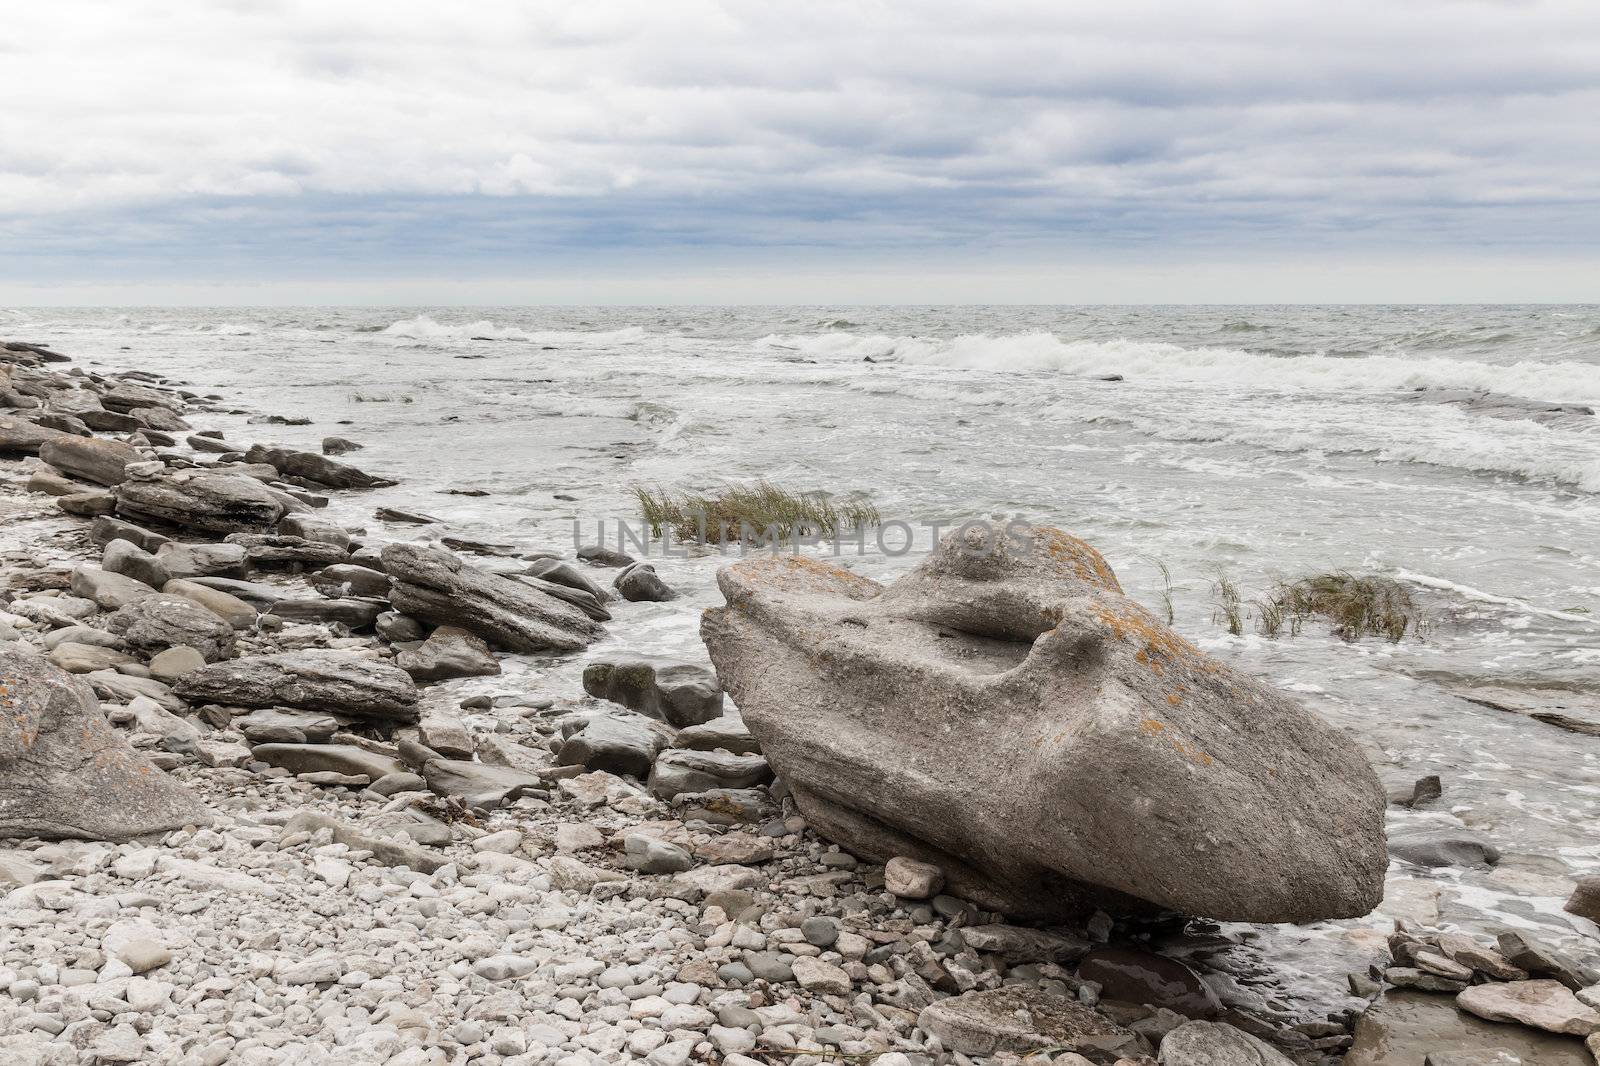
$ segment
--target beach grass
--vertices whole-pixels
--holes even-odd
[[[1262,633],[1273,638],[1287,628],[1291,636],[1298,633],[1303,620],[1315,618],[1329,623],[1341,638],[1352,642],[1366,636],[1380,636],[1397,643],[1409,633],[1420,638],[1427,624],[1425,615],[1407,588],[1394,579],[1378,575],[1357,575],[1343,570],[1303,577],[1291,582],[1280,582],[1265,597],[1257,601],[1257,617]]]
[[[712,493],[676,492],[658,487],[634,486],[643,519],[655,538],[669,531],[680,540],[716,543],[757,540],[786,540],[799,536],[833,537],[838,534],[871,528],[881,520],[878,509],[859,493],[841,496],[819,491],[794,491],[763,480],[745,485],[728,485]]]

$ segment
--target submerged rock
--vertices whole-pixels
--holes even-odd
[[[210,816],[199,801],[134,750],[109,726],[90,688],[33,655],[4,645],[0,650],[0,837],[31,836],[117,840],[210,822]]]
[[[256,708],[285,706],[373,719],[416,721],[418,694],[412,678],[394,666],[335,650],[311,649],[218,662],[184,676],[173,686],[178,695],[192,702]]]
[[[865,857],[914,856],[942,866],[955,893],[991,909],[1044,918],[1095,908],[1145,909],[1145,904],[1233,921],[1292,922],[1366,914],[1380,901],[1387,859],[1383,833],[1384,791],[1356,745],[1288,698],[1204,655],[1127,597],[1098,552],[1057,530],[1013,526],[1004,538],[953,533],[917,568],[888,588],[842,569],[794,556],[752,559],[718,574],[728,606],[705,612],[701,630],[719,676],[812,828]]]
[[[255,445],[246,452],[246,462],[267,463],[284,475],[334,488],[364,488],[393,486],[399,484],[394,480],[368,474],[351,465],[314,453],[284,448]]]
[[[394,543],[382,549],[382,564],[394,583],[390,601],[397,611],[440,625],[452,625],[476,634],[489,642],[513,652],[570,651],[580,649],[604,633],[602,627],[575,607],[520,582],[475,568],[448,551],[414,544]]]

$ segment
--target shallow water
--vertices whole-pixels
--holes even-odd
[[[1395,864],[1391,877],[1420,881],[1395,899],[1440,887],[1442,921],[1483,935],[1503,926],[1538,930],[1577,949],[1595,929],[1559,910],[1572,875],[1600,869],[1600,740],[1461,700],[1445,686],[1463,681],[1553,682],[1600,691],[1600,418],[1579,415],[1546,422],[1482,416],[1415,389],[1480,389],[1533,401],[1600,405],[1600,307],[1059,308],[184,309],[0,311],[0,335],[52,344],[82,361],[170,374],[258,411],[312,417],[309,427],[247,426],[244,414],[214,420],[230,437],[312,447],[329,432],[365,442],[357,464],[402,478],[401,487],[336,499],[334,515],[392,537],[436,536],[436,527],[383,527],[371,514],[382,503],[443,517],[451,533],[533,549],[572,550],[574,519],[591,542],[596,521],[637,523],[632,485],[714,488],[721,480],[766,477],[795,488],[867,493],[886,517],[915,526],[914,551],[845,548],[847,565],[880,580],[914,564],[930,537],[920,523],[1020,517],[1063,526],[1102,549],[1130,594],[1161,611],[1165,564],[1177,628],[1208,651],[1285,687],[1367,745],[1388,780],[1440,773],[1446,795],[1425,811],[1391,811],[1391,827],[1465,824],[1490,834],[1508,855],[1497,870],[1426,870]],[[1213,584],[1223,571],[1252,599],[1278,578],[1337,569],[1380,572],[1408,581],[1436,620],[1424,641],[1343,643],[1316,624],[1295,637],[1231,636],[1216,623]],[[1382,917],[1253,937],[1291,1002],[1335,1005],[1343,969],[1359,967]],[[601,652],[617,646],[700,658],[698,610],[715,602],[715,554],[657,564],[686,597],[671,604],[622,605]],[[525,661],[522,671],[542,690],[572,693],[581,663]],[[445,488],[487,489],[486,498],[445,495]]]

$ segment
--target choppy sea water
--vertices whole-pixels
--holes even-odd
[[[1583,953],[1596,928],[1559,909],[1574,874],[1600,871],[1600,740],[1471,702],[1455,694],[1459,685],[1563,686],[1600,699],[1600,418],[1577,413],[1534,417],[1532,401],[1600,407],[1600,307],[856,308],[110,309],[0,311],[0,336],[50,344],[90,365],[160,372],[259,412],[312,418],[311,426],[248,425],[244,413],[211,420],[235,439],[311,447],[332,432],[366,444],[350,461],[402,480],[401,487],[336,498],[333,516],[391,538],[457,535],[533,549],[567,550],[620,520],[637,525],[634,485],[703,489],[763,477],[794,488],[866,493],[885,516],[916,528],[914,551],[899,553],[904,536],[844,549],[847,566],[883,580],[914,564],[929,542],[924,523],[1021,518],[1062,526],[1100,548],[1131,595],[1162,612],[1167,568],[1175,627],[1206,650],[1286,688],[1366,745],[1388,781],[1439,773],[1446,795],[1423,811],[1390,810],[1390,831],[1463,825],[1490,835],[1506,852],[1496,869],[1392,867],[1392,914],[1437,906],[1442,923],[1484,936],[1504,926],[1534,931]],[[1344,568],[1403,579],[1435,619],[1424,640],[1343,642],[1315,623],[1295,637],[1232,636],[1217,621],[1215,582],[1224,573],[1250,601],[1279,579]],[[1264,993],[1278,1003],[1337,1005],[1342,968],[1359,967],[1383,916],[1298,930],[1239,930],[1275,973]],[[658,559],[658,570],[686,595],[672,604],[622,604],[598,653],[619,647],[702,659],[696,627],[722,557]],[[524,659],[512,676],[553,694],[574,694],[582,662]],[[385,526],[371,515],[382,504],[431,513],[444,527]],[[1455,402],[1467,389],[1514,399],[1491,415]]]

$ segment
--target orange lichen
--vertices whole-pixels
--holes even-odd
[[[1041,546],[1052,559],[1070,568],[1080,580],[1120,593],[1121,589],[1114,573],[1101,555],[1085,541],[1052,527],[1041,527],[1038,531],[1038,540],[1043,542]]]

